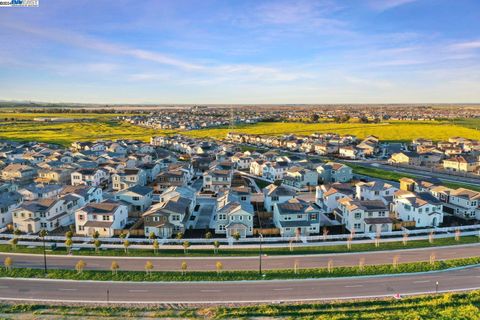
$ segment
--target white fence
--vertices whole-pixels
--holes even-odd
[[[267,245],[270,244],[274,246],[287,246],[293,241],[302,243],[302,245],[332,245],[345,243],[351,238],[353,242],[360,243],[369,243],[373,242],[377,235],[375,233],[353,234],[348,234],[307,236],[295,237],[274,237],[252,238],[243,238],[236,240],[229,238],[218,238],[206,239],[202,238],[186,239],[158,239],[159,244],[164,245],[181,245],[184,241],[188,241],[193,245],[212,245],[215,240],[224,245],[236,246],[240,247],[257,246],[261,242]],[[468,236],[475,235],[480,237],[480,225],[470,225],[466,226],[411,230],[405,229],[401,231],[384,232],[379,235],[383,242],[389,242],[398,241],[402,238],[404,234],[408,234],[411,240],[427,239],[430,233],[435,233],[435,238],[443,238],[454,237],[457,230],[461,231],[461,236]],[[92,247],[92,237],[73,237],[72,240],[76,246]],[[102,246],[108,245],[112,245],[112,247],[121,246],[124,240],[120,238],[97,238],[102,242]],[[43,240],[37,235],[18,235],[19,242],[25,242],[37,244]],[[55,243],[63,247],[66,236],[46,236],[44,240],[50,244]],[[151,246],[152,240],[145,238],[127,238],[132,245],[146,245]],[[0,233],[0,240],[8,241],[16,236],[8,233]]]

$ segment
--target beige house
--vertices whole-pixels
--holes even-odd
[[[478,158],[467,156],[456,156],[451,158],[443,160],[443,168],[450,171],[461,172],[474,172],[478,170],[479,164]]]

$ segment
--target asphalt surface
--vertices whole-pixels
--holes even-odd
[[[382,264],[390,264],[395,256],[399,256],[399,263],[419,261],[429,261],[431,253],[435,253],[436,260],[442,260],[480,256],[480,244],[462,245],[428,248],[369,252],[309,255],[262,256],[262,269],[292,269],[297,262],[297,268],[311,268],[326,267],[329,260],[333,261],[334,266],[356,266],[361,258],[365,259],[365,265]],[[191,257],[187,256],[173,257],[122,257],[68,256],[48,255],[47,260],[48,267],[52,269],[74,269],[75,264],[81,259],[87,264],[85,270],[110,270],[112,260],[118,261],[121,270],[136,270],[143,271],[146,261],[152,261],[155,271],[179,271],[182,261],[187,262],[189,271],[214,271],[216,262],[221,260],[224,270],[258,270],[259,264],[259,256],[223,257]],[[43,268],[43,255],[31,254],[0,253],[0,261],[4,260],[7,255],[13,259],[13,267]]]
[[[109,303],[128,304],[199,304],[216,303],[220,304],[231,303],[239,304],[244,303],[266,303],[350,299],[358,298],[391,297],[397,294],[408,295],[431,293],[437,292],[437,283],[439,292],[471,290],[480,288],[480,266],[462,269],[418,274],[387,276],[346,278],[272,281],[206,282],[176,282],[172,283],[162,282],[154,283],[75,281],[28,279],[0,279],[0,300],[23,301],[81,303],[107,303],[107,289]]]

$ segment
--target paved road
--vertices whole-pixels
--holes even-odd
[[[382,264],[391,264],[394,256],[399,256],[399,263],[418,261],[429,261],[431,253],[435,253],[437,260],[451,259],[480,256],[480,244],[473,244],[444,247],[370,252],[358,253],[280,256],[263,256],[261,266],[265,269],[292,269],[296,261],[299,268],[312,268],[325,267],[331,258],[335,266],[357,266],[361,257],[365,258],[365,265]],[[56,269],[73,269],[77,261],[81,259],[87,263],[86,270],[110,270],[111,260],[116,260],[120,266],[121,270],[143,270],[147,260],[153,262],[155,271],[179,271],[182,262],[186,260],[189,270],[215,271],[215,262],[221,261],[225,270],[258,270],[259,256],[241,257],[152,257],[147,258],[141,257],[120,257],[62,256],[52,255],[47,258],[49,268]],[[12,258],[14,267],[43,268],[43,255],[0,253],[0,258],[2,262],[7,255]]]
[[[480,267],[473,267],[464,269],[420,274],[348,278],[271,281],[207,282],[176,282],[172,283],[162,282],[153,283],[76,281],[28,279],[0,279],[0,300],[51,302],[84,303],[105,303],[107,299],[107,289],[109,293],[109,302],[123,304],[156,304],[169,303],[178,304],[233,303],[273,303],[278,302],[330,300],[392,296],[396,294],[407,295],[430,293],[436,293],[436,282],[439,281],[438,292],[471,290],[480,288]]]

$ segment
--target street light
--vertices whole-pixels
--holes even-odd
[[[259,237],[260,237],[259,248],[259,274],[261,277],[262,273],[262,248],[263,236],[260,232]]]
[[[436,281],[436,294],[438,294],[438,291],[439,283],[440,282]]]
[[[46,249],[45,238],[47,235],[48,234],[46,230],[44,229],[42,229],[39,234],[42,238],[43,243],[43,247],[44,265],[44,272],[46,276],[47,274],[47,268],[46,253]]]

